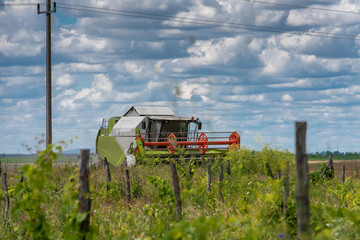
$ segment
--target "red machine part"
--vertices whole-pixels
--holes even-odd
[[[199,137],[198,141],[203,143],[198,145],[199,151],[203,154],[207,151],[208,147],[208,138],[205,133],[202,133]]]
[[[145,142],[143,137],[141,136],[142,141],[144,146],[160,146],[167,147],[168,150],[170,154],[171,154],[175,153],[177,145],[184,146],[189,146],[193,145],[193,146],[197,145],[199,149],[199,150],[203,155],[208,150],[208,146],[211,145],[229,145],[229,147],[233,147],[237,150],[240,146],[240,136],[236,131],[232,133],[231,134],[228,141],[209,141],[207,136],[205,133],[201,133],[197,141],[181,141],[177,142],[176,137],[173,132],[168,136],[167,141],[159,142]]]
[[[233,144],[236,149],[238,149],[240,146],[240,136],[236,131],[234,132],[230,135],[229,140],[234,142]],[[230,146],[232,145],[231,143]]]
[[[176,136],[172,133],[168,136],[167,147],[167,148],[170,154],[173,154],[176,150],[177,144],[176,140]]]

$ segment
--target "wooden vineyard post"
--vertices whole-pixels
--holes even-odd
[[[272,171],[271,167],[269,162],[266,162],[266,168],[268,172],[268,175],[273,179],[275,179],[273,174]]]
[[[23,193],[21,191],[19,198],[20,202],[21,201],[23,197]],[[23,183],[24,179],[24,176],[21,176],[20,181],[18,182]]]
[[[335,173],[334,168],[332,154],[330,154],[329,157],[329,165],[330,169],[332,172],[332,178],[334,178],[334,171]]]
[[[231,173],[230,164],[230,160],[227,160],[226,163],[226,169],[227,175],[229,175],[230,177]]]
[[[279,169],[277,169],[277,175],[276,179],[281,179],[282,175],[281,177],[281,170]]]
[[[207,191],[210,192],[211,192],[211,165],[208,163],[206,167],[207,167]]]
[[[223,185],[223,178],[224,180],[223,171],[223,165],[221,161],[220,166],[219,182],[219,197],[221,202],[224,202],[224,198],[222,193]]]
[[[90,218],[91,202],[89,194],[90,194],[89,189],[89,149],[85,149],[87,150],[80,150],[80,159],[79,180],[79,212],[82,213],[87,213],[87,217],[82,221],[80,228],[81,232],[82,231],[88,232],[90,223]]]
[[[179,178],[177,172],[176,166],[174,162],[170,162],[171,178],[172,178],[173,188],[175,198],[176,212],[177,219],[180,220],[182,217],[182,206],[181,199],[179,182]]]
[[[5,222],[6,222],[8,218],[9,206],[9,199],[7,183],[6,175],[5,171],[2,175],[3,189],[4,193],[5,205],[5,214],[4,219],[5,217]]]
[[[131,210],[130,204],[131,198],[130,180],[129,171],[128,169],[125,170],[125,174],[126,190],[126,202],[129,210]]]
[[[345,174],[345,165],[343,165],[342,168],[342,186],[344,184],[346,179]]]
[[[326,175],[332,178],[334,178],[334,168],[333,163],[332,154],[329,155],[329,160],[326,166],[321,175],[321,177],[323,177],[327,170],[331,170],[331,175]]]
[[[296,184],[296,199],[297,221],[297,234],[299,239],[306,239],[310,238],[310,218],[309,187],[308,170],[308,166],[306,152],[306,134],[307,122],[296,122]]]
[[[287,160],[286,163],[284,173],[284,205],[283,211],[284,219],[287,215],[287,202],[289,195],[290,184],[289,181],[289,163]]]
[[[111,176],[109,164],[106,157],[105,156],[104,161],[106,169],[106,190],[109,190],[109,184],[111,180]]]

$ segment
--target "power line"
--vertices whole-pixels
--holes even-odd
[[[6,3],[0,3],[0,6],[36,6],[39,4],[37,3],[8,3],[4,2]],[[45,3],[40,3],[40,5],[45,5]]]
[[[189,24],[193,24],[206,26],[226,28],[241,29],[247,30],[264,32],[285,33],[301,35],[306,35],[310,36],[330,38],[350,40],[360,39],[360,37],[356,35],[339,33],[321,32],[316,31],[308,32],[304,30],[276,27],[255,25],[249,24],[233,23],[235,22],[218,21],[207,19],[202,19],[181,17],[150,13],[134,11],[130,11],[114,9],[87,6],[72,4],[58,3],[58,8],[82,11],[105,14],[113,15],[117,15],[131,17],[175,22],[179,22]]]
[[[288,4],[278,3],[268,2],[253,0],[241,0],[239,1],[254,3],[258,3],[263,4],[280,6],[287,7],[300,8],[307,9],[311,9],[325,11],[341,13],[354,14],[360,14],[360,12],[348,11],[347,10],[333,9],[324,8],[307,6],[299,5]]]
[[[201,19],[184,17],[172,16],[167,15],[143,12],[104,8],[94,7],[74,4],[58,3],[58,8],[81,11],[105,14],[148,19],[182,23],[189,24],[193,24],[205,26],[236,29],[240,29],[252,31],[263,32],[284,33],[298,35],[302,35],[335,39],[352,40],[359,40],[360,36],[349,34],[314,31],[309,31],[289,28],[266,26],[238,23],[223,21],[219,21],[208,19]],[[358,12],[347,11],[330,9],[304,6],[289,4],[275,3],[253,0],[240,0],[244,2],[256,3],[289,7],[312,9],[344,13],[359,14]],[[2,3],[0,6],[30,6],[37,5],[37,3]],[[40,4],[45,6],[45,3]]]

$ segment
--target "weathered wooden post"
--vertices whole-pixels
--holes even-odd
[[[127,168],[125,171],[125,175],[126,191],[126,202],[129,210],[131,210],[130,204],[131,198],[130,180],[129,171]]]
[[[207,191],[210,192],[211,192],[211,166],[209,162],[206,167],[208,168],[206,168],[207,170]]]
[[[231,173],[230,164],[230,160],[227,160],[226,163],[226,169],[227,175],[229,175],[230,177]]]
[[[306,152],[306,134],[307,122],[296,122],[296,199],[297,221],[297,234],[299,239],[308,239],[310,236],[310,218],[309,187],[308,170],[308,166]]]
[[[220,166],[219,182],[219,197],[220,201],[224,202],[224,198],[222,193],[223,187],[223,178],[224,180],[223,171],[223,165],[221,161]]]
[[[6,175],[5,171],[2,175],[3,189],[4,193],[5,205],[5,222],[6,222],[8,218],[9,206],[9,199],[7,183]]]
[[[329,175],[327,175],[327,177],[334,178],[334,170],[333,161],[332,154],[329,155],[329,160],[326,166],[321,175],[322,178],[328,169],[329,170],[331,171],[331,174]]]
[[[287,215],[287,202],[289,195],[289,190],[290,186],[289,181],[289,163],[287,160],[286,163],[283,177],[284,183],[284,207],[283,211],[284,219]]]
[[[86,150],[80,150],[80,159],[79,180],[79,212],[82,213],[87,213],[87,217],[82,221],[80,228],[81,232],[82,231],[88,232],[90,223],[90,218],[91,202],[89,194],[90,194],[89,189],[89,149],[84,149]]]
[[[179,221],[182,217],[182,207],[180,191],[179,180],[175,163],[171,161],[170,164],[171,176],[173,185],[174,197],[175,197],[176,213],[177,218]]]
[[[333,158],[331,153],[329,156],[329,165],[330,169],[333,173],[334,176],[334,171]],[[332,177],[334,177],[333,175]]]
[[[345,174],[345,165],[343,165],[342,168],[342,186],[344,184],[346,179]]]
[[[111,180],[111,176],[109,164],[106,157],[105,156],[104,161],[106,169],[106,190],[109,190],[109,185]]]

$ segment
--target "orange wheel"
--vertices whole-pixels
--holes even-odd
[[[176,137],[172,132],[168,137],[168,144],[167,148],[170,154],[171,154],[175,153],[177,145],[176,138]]]
[[[198,141],[203,142],[201,143],[203,144],[198,146],[200,152],[203,154],[207,151],[208,147],[208,138],[205,133],[202,133],[199,137]]]

